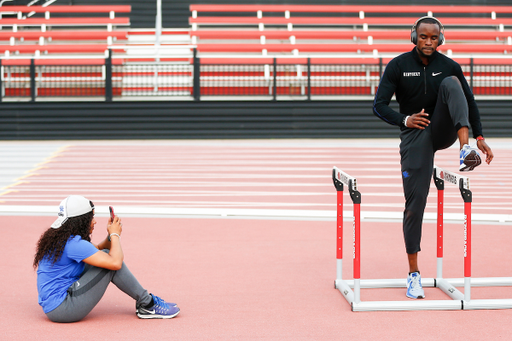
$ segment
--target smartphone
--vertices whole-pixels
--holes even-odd
[[[112,223],[114,221],[115,213],[114,215],[114,210],[112,206],[109,206],[110,215]]]

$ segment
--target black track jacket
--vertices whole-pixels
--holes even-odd
[[[479,112],[471,90],[464,76],[460,65],[451,59],[436,51],[430,56],[429,64],[424,66],[415,47],[412,51],[400,55],[389,62],[381,79],[374,101],[373,111],[375,115],[390,124],[399,126],[404,129],[403,120],[405,116],[419,113],[423,108],[430,116],[434,111],[440,85],[443,79],[449,76],[456,76],[460,81],[468,103],[469,111],[469,121],[475,138],[482,134],[482,130]],[[399,106],[400,114],[388,106],[394,93]]]

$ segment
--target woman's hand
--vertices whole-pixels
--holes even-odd
[[[96,247],[101,250],[105,249],[109,249],[107,253],[100,251],[97,252],[93,255],[83,260],[86,263],[98,267],[105,268],[111,270],[118,270],[122,267],[124,256],[121,246],[120,237],[113,236],[112,241],[106,239]],[[108,236],[114,233],[120,236],[122,232],[122,226],[121,219],[116,215],[113,220],[110,217],[107,226]]]
[[[116,215],[114,218],[113,223],[110,218],[109,220],[109,224],[107,226],[107,230],[109,235],[113,234],[111,233],[116,233],[120,235],[121,235],[122,231],[122,226],[121,219]]]

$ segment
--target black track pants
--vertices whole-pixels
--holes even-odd
[[[402,179],[405,199],[405,207],[403,221],[403,229],[407,254],[413,254],[421,250],[420,246],[422,231],[422,224],[423,216],[433,172],[434,156],[435,151],[450,147],[457,139],[457,131],[462,127],[469,127],[467,102],[459,81],[455,76],[444,78],[440,86],[436,105],[433,113],[429,113],[430,124],[425,130],[415,129],[406,129],[402,131],[400,137],[401,141],[400,146]],[[454,154],[454,158],[459,156]]]

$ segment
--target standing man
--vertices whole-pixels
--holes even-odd
[[[477,141],[477,147],[485,154],[488,165],[494,157],[483,136],[479,113],[476,103],[459,64],[435,50],[444,42],[444,28],[440,21],[433,17],[422,17],[416,21],[411,31],[411,40],[416,46],[410,51],[395,58],[387,65],[374,100],[373,113],[386,122],[400,127],[400,149],[402,178],[405,200],[403,227],[404,238],[409,265],[406,296],[413,299],[424,298],[425,294],[421,284],[421,278],[417,260],[420,249],[422,222],[433,171],[434,155],[436,151],[450,147],[458,138],[460,145],[460,171],[470,171],[482,163],[477,150],[469,146],[469,125],[472,129],[473,136]],[[389,107],[390,100],[394,94],[399,105],[399,113]]]

